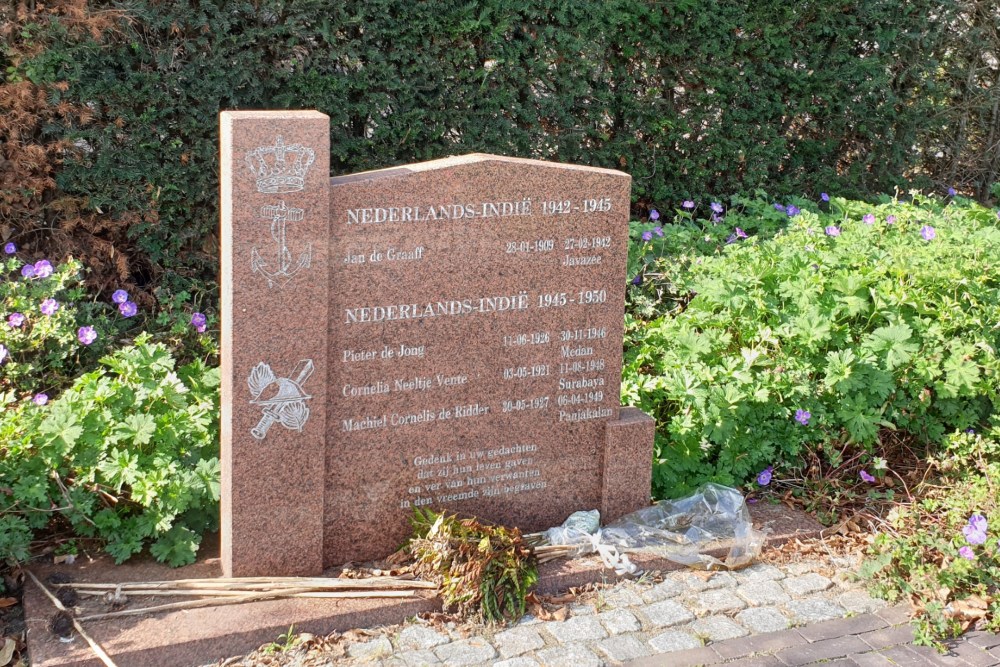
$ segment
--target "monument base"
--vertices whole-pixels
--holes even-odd
[[[417,614],[441,610],[438,598],[414,599],[302,599],[276,600],[221,607],[211,607],[83,623],[86,630],[107,651],[120,667],[195,666],[243,654],[276,640],[294,625],[294,631],[323,635],[336,631],[400,623]],[[65,644],[48,631],[48,621],[57,610],[39,589],[30,582],[25,585],[24,604],[31,664],[36,667],[103,667],[81,638]],[[78,582],[128,582],[210,577],[220,575],[220,563],[216,553],[191,566],[175,569],[147,561],[116,566],[106,557],[87,563],[37,566],[32,569],[42,582],[54,572],[68,575]],[[595,557],[568,560],[558,560],[540,565],[540,578],[536,588],[542,594],[557,594],[577,585],[615,581],[616,575]],[[809,516],[782,505],[755,505],[750,509],[755,528],[769,528],[768,545],[776,546],[792,539],[804,539],[817,536],[822,527]],[[673,570],[681,567],[664,559],[639,554],[631,558],[643,570]],[[133,606],[163,604],[164,598],[133,598]],[[100,603],[90,597],[88,613],[99,613]],[[337,570],[327,572],[335,577]]]

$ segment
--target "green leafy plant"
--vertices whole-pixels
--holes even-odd
[[[199,359],[177,369],[168,348],[141,334],[134,343],[100,359],[101,368],[81,375],[61,396],[43,406],[27,400],[7,406],[0,420],[0,559],[23,560],[28,556],[28,543],[35,532],[68,524],[78,536],[100,538],[117,563],[125,560],[148,544],[154,557],[175,567],[194,561],[203,531],[217,528],[220,485],[218,451],[218,369],[209,368]]]
[[[412,518],[413,536],[407,547],[416,562],[415,571],[440,580],[443,600],[446,607],[456,607],[460,614],[479,614],[487,621],[515,620],[525,614],[526,598],[538,577],[535,556],[518,529],[484,524],[473,518],[464,519],[427,509],[416,508]]]
[[[941,476],[921,491],[921,499],[913,505],[901,505],[891,513],[886,529],[878,535],[869,551],[869,559],[862,569],[862,575],[870,579],[875,593],[891,601],[910,601],[916,609],[916,636],[919,643],[943,647],[942,640],[958,635],[977,623],[994,631],[1000,630],[1000,455],[1000,428],[995,427],[985,436],[973,433],[956,433],[951,436],[941,458],[935,462]]]
[[[992,324],[1000,320],[1000,269],[994,259],[1000,252],[1000,229],[995,212],[965,200],[948,202],[914,193],[906,200],[885,197],[877,205],[837,198],[820,206],[797,200],[775,203],[759,195],[734,200],[708,220],[682,211],[671,224],[634,224],[631,266],[644,279],[631,287],[622,393],[624,402],[641,407],[659,421],[654,466],[654,492],[659,496],[681,496],[707,480],[740,485],[771,464],[795,469],[810,451],[832,469],[852,460],[865,467],[875,463],[888,436],[903,433],[931,448],[943,442],[947,433],[984,424],[1000,402],[999,332]]]

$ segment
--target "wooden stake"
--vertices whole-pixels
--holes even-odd
[[[38,587],[51,601],[59,610],[67,613],[72,618],[72,622],[75,629],[85,640],[96,655],[107,667],[118,667],[114,662],[97,642],[86,633],[80,623],[66,608],[42,583],[30,570],[25,570],[28,575]]]

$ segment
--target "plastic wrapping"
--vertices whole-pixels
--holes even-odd
[[[678,500],[666,500],[623,517],[605,527],[601,532],[601,542],[616,547],[623,552],[645,551],[697,569],[736,569],[747,566],[758,557],[765,541],[765,534],[753,528],[751,519],[742,494],[735,489],[712,483],[703,486],[693,495]],[[706,552],[725,550],[729,553],[721,559]]]
[[[571,557],[597,552],[606,565],[620,574],[634,573],[637,569],[627,556],[627,552],[646,552],[697,569],[739,569],[752,563],[759,555],[765,540],[765,534],[753,528],[751,519],[743,497],[737,490],[716,484],[705,484],[693,495],[677,500],[666,500],[623,517],[599,530],[598,510],[574,512],[561,526],[551,528],[542,535],[549,544],[575,546]],[[729,550],[723,559],[708,553]]]

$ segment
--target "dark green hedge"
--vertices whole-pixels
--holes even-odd
[[[129,237],[157,280],[164,270],[203,280],[214,274],[217,215],[217,112],[225,108],[316,108],[332,116],[332,171],[344,173],[474,151],[533,157],[619,168],[632,174],[637,208],[675,205],[682,198],[765,188],[774,194],[834,192],[857,195],[891,188],[923,158],[913,147],[941,128],[940,110],[949,100],[946,55],[963,3],[884,0],[671,0],[484,0],[474,2],[408,0],[211,2],[194,0],[86,2],[92,16],[123,12],[98,41],[70,29],[68,15],[27,17],[18,44],[0,51],[6,81],[69,82],[66,92],[48,88],[53,105],[62,100],[90,107],[95,119],[86,125],[54,124],[45,128],[46,137],[69,137],[84,148],[56,170],[58,188],[113,217],[154,208],[160,215],[131,224]],[[42,41],[44,50],[24,47]]]

